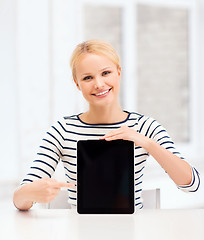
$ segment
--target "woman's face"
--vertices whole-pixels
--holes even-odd
[[[83,56],[79,60],[76,65],[76,77],[75,82],[79,90],[81,90],[84,97],[90,105],[95,105],[100,106],[112,103],[117,100],[118,95],[120,86],[120,82],[121,68],[117,68],[117,66],[108,58],[102,55],[92,54],[88,53]]]

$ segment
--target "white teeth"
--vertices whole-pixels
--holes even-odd
[[[94,95],[99,96],[105,94],[110,90],[107,90],[105,91]]]

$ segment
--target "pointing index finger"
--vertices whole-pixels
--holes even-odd
[[[59,182],[56,184],[57,189],[58,188],[64,188],[73,187],[76,185],[73,183]]]

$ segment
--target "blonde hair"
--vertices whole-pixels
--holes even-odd
[[[120,60],[119,56],[111,44],[105,41],[96,39],[91,39],[93,40],[89,40],[77,45],[72,54],[70,61],[70,65],[72,72],[72,76],[75,81],[76,79],[76,64],[82,56],[83,56],[88,53],[89,53],[106,56],[108,58],[115,64],[118,69],[120,65]]]

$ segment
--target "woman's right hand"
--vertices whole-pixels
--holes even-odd
[[[54,199],[58,194],[61,188],[64,187],[74,187],[74,184],[71,183],[59,182],[54,179],[49,178],[45,178],[43,179],[37,180],[31,183],[29,183],[28,198],[34,202],[43,203],[48,203]]]
[[[33,202],[44,203],[48,203],[54,199],[58,194],[60,190],[62,187],[66,187],[66,188],[70,187],[74,188],[75,185],[72,183],[59,182],[54,179],[48,178],[44,178],[42,179],[36,180],[30,183],[24,185],[15,191],[13,198],[14,205],[19,209],[22,210],[27,210],[32,207],[33,203]]]

